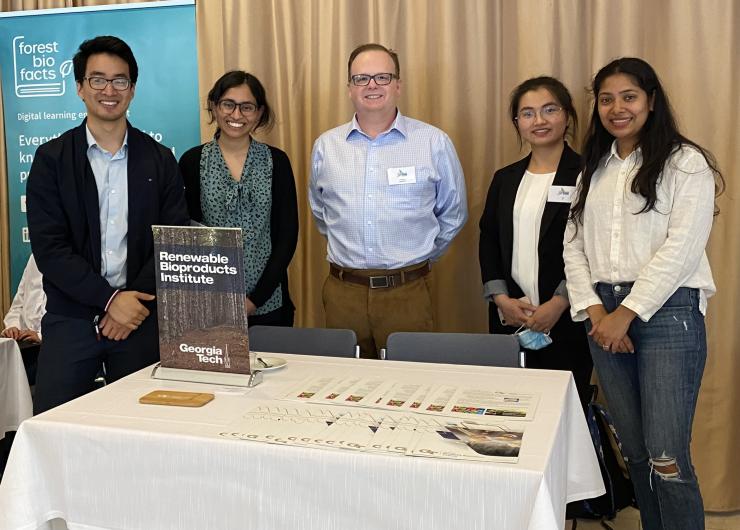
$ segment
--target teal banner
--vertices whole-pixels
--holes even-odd
[[[200,143],[197,61],[194,0],[154,2],[94,7],[0,13],[0,54],[7,162],[12,293],[16,289],[31,251],[26,220],[25,195],[26,182],[36,149],[41,144],[80,124],[86,114],[84,105],[78,96],[71,60],[82,41],[101,35],[114,35],[124,40],[132,49],[139,67],[139,75],[134,98],[128,112],[129,122],[172,150],[177,158],[187,149]]]

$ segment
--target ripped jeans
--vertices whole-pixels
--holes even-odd
[[[643,530],[701,530],[705,528],[703,503],[690,455],[691,429],[707,353],[704,317],[699,310],[699,293],[697,289],[679,288],[647,323],[635,317],[627,333],[635,347],[635,354],[613,354],[605,351],[589,337],[592,358],[622,445],[622,450],[633,481]],[[631,284],[599,284],[595,288],[608,312],[613,311],[630,292]],[[590,322],[585,322],[590,332]]]

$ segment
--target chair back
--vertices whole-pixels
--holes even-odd
[[[395,332],[388,337],[385,358],[391,360],[492,366],[507,367],[525,367],[524,352],[520,352],[520,347],[516,336],[500,334],[440,333],[428,332]]]
[[[279,353],[300,354],[340,357],[359,357],[359,349],[354,331],[346,329],[306,328],[255,325],[249,328],[248,336],[251,351]]]

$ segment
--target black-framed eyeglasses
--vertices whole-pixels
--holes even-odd
[[[242,115],[246,115],[255,113],[258,109],[257,105],[251,102],[244,102],[238,103],[230,99],[223,99],[218,102],[218,106],[221,111],[227,114],[231,114],[238,107]]]
[[[100,91],[104,90],[110,83],[116,91],[126,91],[131,85],[131,80],[124,77],[117,77],[112,79],[108,79],[100,76],[89,76],[84,78],[92,89]]]
[[[392,80],[398,78],[395,74],[391,73],[379,73],[374,75],[364,74],[358,74],[351,76],[351,83],[355,86],[367,86],[373,79],[377,85],[386,85],[390,84]]]
[[[538,113],[544,119],[552,118],[559,114],[563,110],[560,106],[553,104],[549,104],[537,109],[527,108],[518,112],[516,119],[520,122],[531,121],[535,119]]]

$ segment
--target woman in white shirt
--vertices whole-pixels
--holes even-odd
[[[494,175],[480,223],[479,257],[485,298],[489,299],[489,328],[491,333],[513,333],[522,326],[539,333],[549,334],[552,343],[536,350],[527,349],[527,367],[566,370],[573,372],[580,397],[584,405],[589,401],[592,366],[585,329],[581,322],[573,322],[567,311],[568,303],[562,254],[563,237],[577,176],[581,166],[580,156],[569,147],[564,138],[576,130],[577,117],[570,93],[560,81],[551,77],[537,77],[523,82],[512,91],[509,108],[510,117],[520,141],[526,141],[531,151],[524,159],[498,170]]]
[[[0,337],[15,339],[20,348],[30,386],[35,384],[41,340],[41,320],[45,313],[46,297],[43,287],[42,275],[38,269],[34,256],[30,255],[11,306],[4,319],[5,328],[0,333]]]
[[[573,319],[586,320],[592,357],[615,422],[634,487],[645,530],[704,529],[703,503],[690,457],[691,428],[707,352],[704,318],[707,299],[715,290],[705,250],[713,219],[716,182],[720,189],[724,183],[711,154],[679,133],[667,97],[653,68],[640,58],[620,58],[598,71],[593,82],[594,106],[584,148],[584,167],[565,236],[564,260]]]

